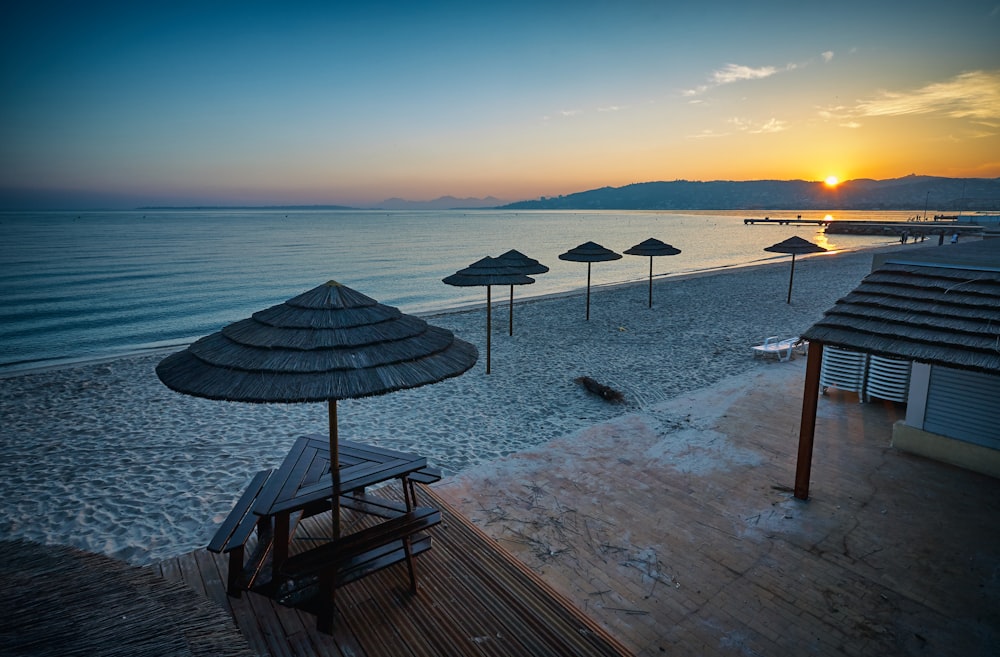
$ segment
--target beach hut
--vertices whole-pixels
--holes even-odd
[[[795,256],[801,254],[820,253],[828,250],[797,236],[794,236],[781,242],[765,248],[765,251],[792,255],[788,294],[786,303],[790,304],[795,264]]]
[[[649,257],[649,284],[648,307],[652,307],[653,257],[668,256],[680,254],[681,250],[663,242],[655,238],[650,238],[624,251],[625,254]]]
[[[549,272],[548,267],[518,251],[513,248],[497,257],[504,262],[509,262],[511,267],[523,274],[530,276]],[[514,285],[510,285],[510,290],[509,313],[509,335],[513,336],[513,313]]]
[[[592,241],[588,241],[558,256],[561,260],[587,263],[586,313],[586,319],[589,320],[590,304],[591,270],[591,266],[593,262],[613,261],[621,258],[623,256]]]
[[[932,247],[876,256],[872,273],[801,336],[809,342],[794,492],[796,497],[807,500],[824,349],[833,347],[880,358],[911,363],[906,398],[906,420],[893,426],[892,446],[1000,478],[1000,371],[1000,240],[984,240],[945,248]]]
[[[156,374],[167,387],[182,393],[210,399],[256,403],[328,402],[331,473],[333,481],[333,536],[339,536],[339,483],[337,400],[368,397],[433,383],[462,374],[474,365],[478,356],[476,348],[445,330],[379,302],[335,281],[330,281],[284,302],[257,312],[191,344],[188,348],[165,358],[156,366]]]
[[[491,286],[496,285],[521,285],[534,283],[534,279],[522,273],[518,268],[510,266],[510,260],[505,261],[500,259],[487,256],[473,263],[469,266],[443,279],[443,282],[449,285],[466,287],[471,286],[485,286],[487,291],[486,313],[486,374],[491,373]]]

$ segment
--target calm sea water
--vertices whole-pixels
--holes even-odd
[[[482,257],[516,249],[550,267],[550,272],[536,277],[536,284],[516,288],[516,299],[585,288],[587,264],[559,261],[558,255],[588,240],[620,252],[652,236],[683,250],[679,255],[653,259],[655,277],[762,262],[787,257],[764,252],[762,248],[796,235],[832,249],[851,249],[887,242],[886,237],[825,235],[814,226],[744,226],[742,218],[765,213],[582,211],[545,212],[467,211],[423,212],[280,210],[140,211],[111,212],[0,213],[0,373],[184,344],[332,279],[407,313],[422,314],[486,300],[483,288],[456,288],[440,280]],[[593,286],[646,279],[650,259],[625,255],[621,260],[592,265]],[[914,212],[882,213],[832,212],[835,219],[905,219]],[[823,212],[770,212],[770,217],[822,218]],[[506,287],[494,300],[509,294]]]

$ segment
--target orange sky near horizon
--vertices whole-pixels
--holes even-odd
[[[345,7],[309,2],[290,7],[241,7],[238,14],[222,3],[174,3],[163,6],[101,5],[53,16],[41,6],[18,6],[0,29],[6,102],[0,105],[0,208],[63,203],[77,206],[335,204],[363,207],[391,197],[428,201],[445,195],[514,201],[658,180],[883,179],[914,175],[1000,178],[1000,4],[975,0],[944,5],[921,0],[903,12],[889,3],[844,1],[832,10],[785,2],[718,2],[715,13],[636,0],[526,3],[516,0],[501,7],[442,1],[429,8],[394,1]]]

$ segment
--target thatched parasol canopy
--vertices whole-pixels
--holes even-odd
[[[625,254],[643,256],[649,256],[649,307],[652,307],[652,297],[653,257],[676,255],[682,251],[655,238],[650,238],[624,251]]]
[[[623,256],[592,241],[588,241],[558,256],[562,260],[578,262],[586,262],[588,265],[586,298],[586,319],[589,320],[590,300],[591,265],[594,262],[610,261],[622,258]]]
[[[535,275],[549,272],[548,267],[520,252],[514,249],[512,249],[498,256],[499,260],[510,263],[513,268],[527,275]],[[513,314],[514,286],[510,285],[510,290],[509,313],[509,335],[513,336]]]
[[[491,366],[490,352],[491,348],[491,285],[516,285],[533,284],[534,280],[506,261],[500,259],[487,256],[473,263],[469,266],[443,279],[444,283],[455,286],[467,287],[472,286],[485,286],[487,290],[486,358],[486,373],[490,374]]]
[[[795,255],[827,252],[827,249],[797,236],[794,236],[764,249],[765,251],[792,255],[792,259],[788,293],[787,299],[786,303],[790,303],[794,274],[795,260]]]
[[[331,473],[334,479],[334,505],[336,509],[339,492],[337,446],[336,400],[374,396],[433,383],[462,374],[474,365],[478,356],[475,346],[456,338],[450,331],[429,325],[422,319],[402,313],[332,280],[285,302],[253,314],[193,343],[186,349],[161,360],[155,371],[165,386],[182,393],[212,399],[258,403],[329,402],[330,419]],[[339,532],[338,513],[334,513],[335,532]]]

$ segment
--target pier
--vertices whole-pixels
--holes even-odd
[[[907,235],[915,238],[920,237],[944,235],[948,236],[956,234],[963,235],[978,234],[983,231],[983,225],[950,221],[927,221],[923,222],[905,221],[888,222],[884,221],[833,221],[826,226],[825,232],[829,234],[903,235]]]
[[[762,219],[748,218],[743,220],[745,225],[754,225],[758,223],[784,225],[828,225],[832,221],[825,219],[804,219],[800,216],[793,218],[779,218],[773,219],[766,217]]]

